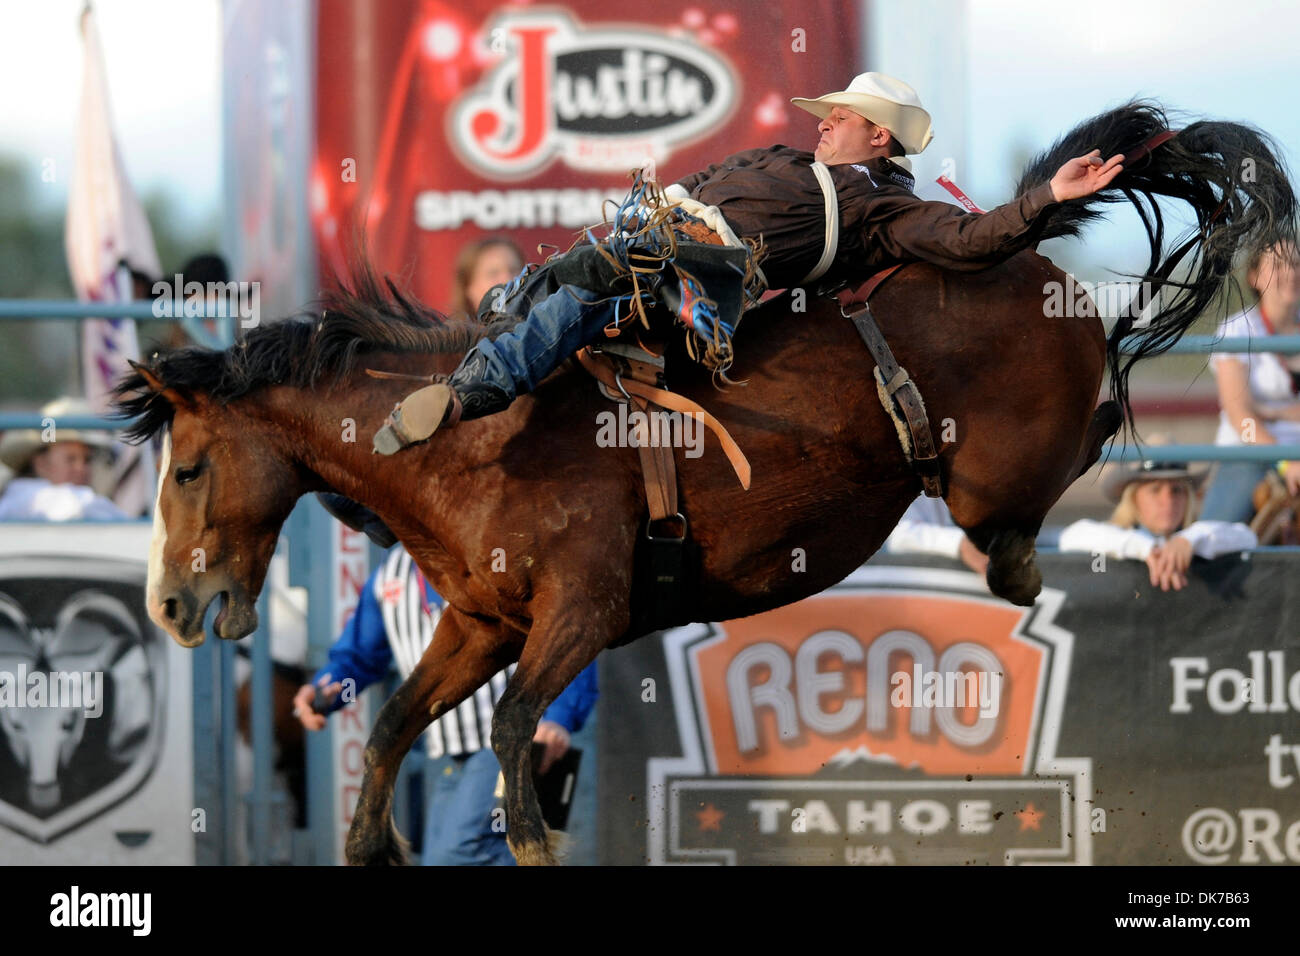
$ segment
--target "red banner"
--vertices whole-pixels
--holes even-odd
[[[449,305],[456,254],[465,243],[488,235],[507,235],[537,262],[539,243],[567,249],[581,228],[601,221],[603,200],[625,194],[629,170],[652,157],[665,184],[748,147],[778,143],[814,148],[816,119],[787,101],[843,88],[861,68],[861,10],[859,4],[819,0],[781,0],[756,6],[743,0],[665,0],[655,5],[586,0],[555,7],[432,0],[321,0],[317,35],[315,151],[312,168],[311,207],[323,282],[342,271],[358,228],[363,225],[372,261],[381,269],[403,277],[422,299],[442,309]]]

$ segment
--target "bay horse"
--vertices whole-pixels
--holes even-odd
[[[368,505],[398,534],[447,605],[434,638],[416,669],[380,711],[365,753],[365,777],[345,853],[352,865],[402,862],[405,844],[391,823],[393,787],[400,760],[427,725],[512,661],[519,664],[493,715],[492,745],[506,776],[507,840],[519,863],[554,862],[530,776],[530,740],[543,710],[601,650],[678,623],[651,604],[634,573],[648,509],[636,449],[597,446],[598,415],[610,407],[587,374],[566,366],[503,413],[466,422],[392,458],[374,456],[367,440],[411,384],[367,377],[366,368],[417,375],[448,367],[485,331],[478,325],[449,323],[361,265],[349,286],[327,297],[324,314],[258,327],[225,353],[192,348],[153,357],[118,385],[118,406],[136,439],[165,434],[147,596],[151,617],[185,647],[203,641],[205,610],[219,598],[215,634],[235,640],[256,628],[255,602],[284,519],[303,493],[332,490]],[[984,272],[959,273],[910,264],[876,293],[872,308],[897,357],[917,383],[943,442],[942,472],[952,518],[989,557],[987,583],[994,594],[1027,606],[1041,589],[1032,544],[1047,512],[1129,415],[1126,379],[1133,362],[1169,348],[1221,290],[1237,252],[1293,237],[1297,202],[1270,140],[1244,125],[1200,121],[1133,163],[1101,194],[1055,206],[1041,237],[1074,235],[1109,202],[1129,200],[1138,208],[1153,251],[1144,277],[1175,293],[1119,319],[1108,337],[1094,312],[1048,318],[1044,297],[1070,279],[1043,256],[1025,251]],[[805,598],[837,583],[877,550],[920,489],[877,396],[867,351],[834,302],[815,297],[798,313],[788,292],[745,315],[731,376],[747,384],[719,390],[676,342],[667,356],[669,385],[723,420],[752,463],[752,486],[743,491],[716,446],[694,459],[677,450],[681,504],[700,552],[690,619],[707,622],[751,615]],[[1065,160],[1100,146],[1103,156],[1136,151],[1169,125],[1157,104],[1131,103],[1081,124],[1029,165],[1017,193],[1046,182]],[[1185,200],[1201,227],[1181,250],[1166,254],[1158,194]],[[1112,399],[1095,409],[1106,365],[1110,366]],[[1172,268],[1190,250],[1196,263],[1175,283]],[[205,550],[206,571],[192,571],[194,548]]]

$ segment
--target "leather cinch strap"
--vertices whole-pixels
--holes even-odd
[[[743,488],[750,489],[751,469],[746,457],[722,424],[698,404],[678,394],[627,378],[617,379],[611,369],[592,355],[589,347],[577,352],[578,360],[590,374],[612,391],[616,392],[623,391],[661,407],[687,415],[693,415],[714,433],[724,453],[732,465]]]
[[[838,248],[839,228],[839,214],[836,190],[828,168],[824,163],[814,161],[811,167],[823,192],[825,212],[825,231],[823,253],[813,269],[801,280],[800,285],[815,281],[825,274],[834,260]]]

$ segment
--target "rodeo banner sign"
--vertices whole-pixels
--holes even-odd
[[[779,142],[813,148],[817,139],[810,117],[787,102],[798,91],[820,96],[861,70],[861,23],[836,0],[770,0],[759,15],[744,0],[719,0],[704,7],[691,0],[669,0],[651,5],[578,0],[560,4],[513,6],[482,0],[452,4],[441,0],[333,0],[317,22],[315,139],[310,190],[311,219],[323,276],[346,274],[347,244],[356,226],[365,226],[372,258],[379,269],[408,277],[413,293],[437,307],[448,306],[457,255],[468,242],[506,234],[530,262],[572,243],[581,230],[604,221],[607,199],[622,200],[630,184],[629,171],[652,159],[665,185],[748,147]]]
[[[143,608],[150,526],[138,523],[63,525],[8,525],[0,543],[0,861],[11,864],[190,864],[194,863],[192,729],[189,721],[191,659],[149,621]]]
[[[1289,794],[1300,772],[1284,723],[1300,704],[1300,659],[1279,598],[1285,584],[1282,561],[1266,554],[1195,563],[1190,587],[1174,594],[1151,589],[1143,566],[1116,562],[1097,574],[1085,557],[1040,555],[1046,584],[1034,607],[1018,608],[990,596],[979,577],[940,559],[879,557],[834,588],[794,605],[738,621],[679,628],[607,655],[601,755],[602,854],[606,862],[992,865],[1125,863],[1232,864],[1300,863],[1300,817]]]

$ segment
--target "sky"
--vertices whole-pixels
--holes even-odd
[[[218,213],[221,187],[221,53],[220,6],[218,0],[98,0],[94,5],[107,67],[110,98],[120,148],[128,173],[140,193],[160,189],[171,195],[180,221],[194,223]],[[47,202],[64,206],[80,98],[82,54],[78,23],[83,0],[0,0],[0,90],[0,154],[19,154],[32,164],[33,186]],[[44,185],[37,175],[46,159],[54,159],[55,183]]]
[[[1038,0],[971,0],[965,14],[966,53],[964,163],[956,177],[974,201],[986,209],[1009,199],[1018,170],[1011,157],[1043,147],[1078,121],[1136,95],[1151,96],[1196,116],[1245,120],[1264,128],[1281,142],[1292,169],[1300,169],[1300,110],[1294,107],[1294,91],[1300,88],[1300,4],[1265,0],[1236,0],[1229,4],[1207,0],[1091,0],[1086,4],[1043,3]],[[97,0],[95,7],[103,41],[120,146],[128,170],[139,191],[166,190],[183,220],[196,222],[219,214],[221,181],[220,93],[221,7],[219,0]],[[41,161],[52,157],[57,171],[69,168],[82,70],[77,18],[83,0],[0,0],[5,28],[0,39],[0,152],[21,153],[37,172]],[[1140,264],[1143,245],[1134,220],[1123,217],[1088,234],[1089,255],[1122,267]],[[951,31],[953,0],[874,0],[890,9],[891,30]],[[53,184],[32,183],[49,202],[63,205],[67,181],[60,175]],[[939,127],[930,151],[956,150]]]
[[[1295,91],[1300,90],[1300,4],[1262,0],[1167,2],[1160,0],[1090,0],[1085,4],[1052,4],[1024,0],[982,0],[969,5],[968,71],[971,79],[966,131],[970,158],[969,193],[984,208],[1009,199],[1019,169],[1008,163],[1006,149],[1017,145],[1040,150],[1079,121],[1135,96],[1152,97],[1197,119],[1227,119],[1254,124],[1277,139],[1293,174],[1300,170],[1300,111],[1295,104]],[[1145,245],[1135,215],[1120,214],[1085,234],[1088,257],[1119,270],[1145,263]]]

